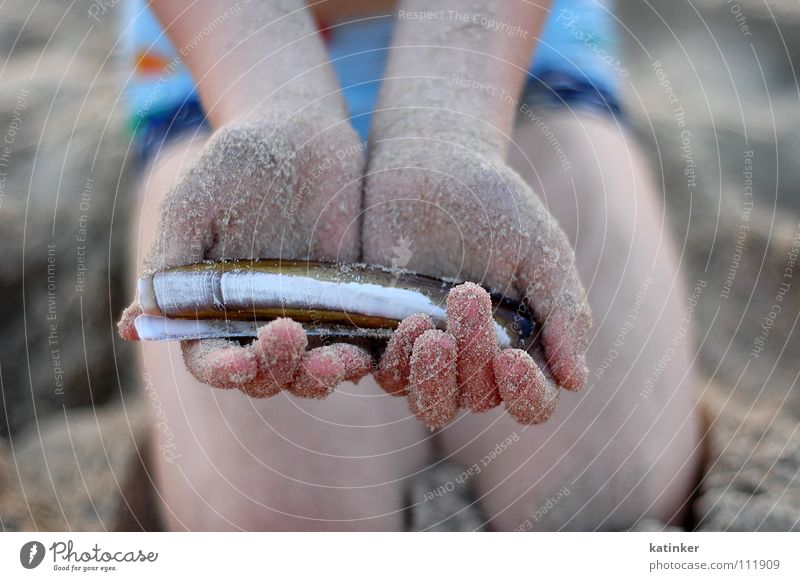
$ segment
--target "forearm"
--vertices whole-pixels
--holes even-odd
[[[375,116],[373,135],[378,139],[388,136],[414,136],[470,141],[470,147],[486,147],[488,152],[501,153],[512,127],[518,99],[542,23],[548,12],[549,0],[535,0],[533,4],[520,0],[480,0],[468,3],[461,0],[401,0],[398,10],[398,23],[382,90],[379,108]]]
[[[218,127],[234,119],[274,105],[285,105],[295,111],[304,107],[337,109],[343,114],[341,98],[336,94],[334,74],[328,62],[326,51],[310,11],[303,0],[252,1],[234,0],[199,0],[189,3],[179,0],[153,0],[152,7],[197,84],[201,99],[213,126]]]

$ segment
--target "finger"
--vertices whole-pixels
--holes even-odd
[[[488,293],[481,287],[473,283],[465,283],[451,289],[447,298],[447,328],[456,340],[458,354],[456,367],[458,383],[460,391],[460,407],[476,412],[485,411],[499,405],[500,399],[492,370],[492,360],[498,349],[496,334],[493,323],[492,304]]]
[[[521,349],[506,349],[496,355],[493,362],[493,368],[499,392],[509,414],[522,424],[539,424],[549,419],[557,406],[559,397],[559,389],[542,372],[532,357]]]
[[[428,330],[415,342],[411,359],[408,392],[409,407],[419,420],[432,429],[446,425],[457,414],[459,393],[456,374],[457,349],[454,337],[448,333],[437,330]]]
[[[542,335],[542,340],[548,364],[558,384],[568,390],[577,391],[585,384],[588,376],[588,368],[586,364],[586,351],[588,344],[588,335],[591,324],[591,316],[588,310],[588,306],[582,306],[572,299],[553,310],[543,326]]]
[[[257,340],[247,348],[255,357],[258,369],[257,374],[249,381],[240,386],[240,390],[253,397],[260,398],[271,397],[290,385],[304,355],[307,345],[307,338],[305,332],[300,324],[288,318],[281,318],[270,322],[259,330]]]
[[[367,351],[354,345],[342,343],[330,346],[336,353],[337,356],[344,366],[344,381],[357,382],[362,378],[372,372],[373,368],[371,356]]]
[[[376,381],[380,384],[385,391],[392,395],[400,396],[405,394],[409,376],[411,358],[415,341],[425,332],[435,328],[433,321],[429,316],[422,314],[415,314],[402,320],[392,335],[388,343],[375,374]]]
[[[572,390],[579,390],[587,379],[586,353],[591,322],[591,313],[585,293],[574,266],[573,253],[561,231],[551,233],[550,237],[542,243],[543,249],[537,250],[531,260],[531,265],[523,269],[523,282],[527,283],[523,293],[542,325],[541,338],[548,366],[559,386]]]
[[[118,323],[118,331],[120,335],[124,340],[133,341],[138,341],[139,337],[134,324],[135,319],[142,314],[142,310],[137,300],[125,309]]]
[[[299,397],[321,399],[327,397],[346,377],[346,368],[333,347],[326,346],[314,349],[308,352],[303,358],[293,382],[288,388],[290,392]]]
[[[183,357],[186,368],[197,380],[216,388],[227,389],[238,387],[252,380],[256,375],[258,367],[254,354],[246,348],[224,339],[208,339],[206,340],[193,340],[181,342]]]

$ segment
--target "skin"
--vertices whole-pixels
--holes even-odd
[[[460,59],[467,50],[446,54],[447,68],[435,63],[445,50],[421,47],[412,24],[400,22],[389,67],[412,91],[385,85],[367,160],[351,161],[328,172],[288,219],[280,212],[313,168],[344,143],[353,144],[336,90],[312,63],[325,58],[313,41],[295,54],[311,24],[275,28],[261,40],[285,46],[289,69],[259,63],[257,45],[225,65],[225,82],[210,72],[263,15],[242,14],[240,23],[214,32],[216,47],[191,67],[199,75],[204,105],[213,111],[214,134],[162,151],[143,181],[141,228],[135,246],[146,258],[142,272],[203,258],[267,256],[316,257],[390,263],[389,250],[401,235],[413,239],[412,269],[439,276],[460,276],[529,300],[545,330],[543,352],[496,351],[481,294],[468,286],[449,297],[447,330],[436,332],[419,316],[403,323],[377,369],[383,392],[370,376],[351,384],[369,368],[358,352],[337,346],[306,353],[303,332],[286,320],[264,328],[257,342],[245,347],[219,342],[141,345],[141,367],[149,373],[171,432],[154,429],[151,452],[162,513],[170,530],[397,530],[402,528],[407,478],[444,458],[471,467],[511,434],[519,440],[470,482],[492,529],[621,528],[646,515],[679,523],[696,477],[699,435],[693,399],[691,354],[684,342],[653,395],[643,400],[640,388],[675,332],[665,314],[682,311],[680,285],[675,285],[676,260],[662,237],[657,195],[623,133],[608,128],[613,124],[562,113],[548,120],[577,170],[565,175],[538,126],[524,119],[512,130],[514,111],[504,100],[452,83],[453,73],[487,82],[513,94],[521,81],[501,72],[518,70],[497,61],[524,62],[523,50],[504,50],[505,41],[472,29],[489,57]],[[598,370],[634,300],[632,292],[652,272],[658,274],[635,329],[612,368],[579,395],[560,393],[560,387],[576,387],[585,371],[581,353],[588,349],[588,367]],[[186,217],[181,209],[196,202],[197,180],[209,186],[202,201],[214,211]],[[198,2],[204,9],[177,34],[189,35],[223,4]],[[571,493],[541,520],[531,516],[565,484]],[[590,303],[599,321],[589,342],[589,311],[575,269],[591,286]],[[431,31],[445,46],[464,41],[448,23]],[[500,21],[521,16],[498,12],[513,3],[474,3]],[[221,233],[189,253],[181,240],[209,231]],[[264,160],[284,159],[293,170],[264,177]],[[439,93],[413,78],[430,75],[453,101],[436,102]],[[468,410],[499,402],[504,404],[480,414],[454,410],[456,402]],[[308,75],[295,94],[287,77],[300,71]],[[257,3],[260,9],[292,9],[284,3]],[[245,219],[230,229],[230,207]],[[182,14],[183,3],[160,0]],[[126,335],[135,306],[121,324]],[[235,70],[241,59],[256,66]],[[213,161],[211,174],[197,175]],[[574,263],[569,241],[579,250]],[[290,117],[298,123],[281,132]],[[432,434],[426,426],[445,426]]]
[[[641,390],[676,334],[686,296],[655,188],[646,167],[628,135],[608,119],[577,115],[568,110],[538,113],[565,150],[574,169],[565,172],[540,126],[524,117],[515,130],[511,164],[542,193],[549,210],[562,222],[577,252],[579,273],[591,284],[589,296],[596,321],[587,356],[591,372],[589,384],[579,394],[561,393],[560,403],[546,423],[531,427],[521,426],[506,405],[479,414],[459,412],[448,425],[432,433],[410,413],[406,398],[387,395],[369,375],[356,384],[343,382],[324,400],[293,397],[286,391],[268,399],[254,399],[235,389],[210,389],[186,370],[179,344],[141,342],[139,368],[149,376],[148,390],[163,413],[153,427],[150,454],[164,525],[173,530],[401,530],[403,508],[408,505],[407,480],[444,458],[466,468],[482,464],[498,443],[512,437],[514,443],[468,480],[491,530],[583,530],[628,528],[643,516],[681,524],[698,473],[700,427],[695,403],[697,380],[694,374],[690,339],[680,342],[657,387],[645,399]],[[203,147],[202,139],[193,144],[179,143],[161,153],[142,179],[140,227],[132,246],[144,255],[155,232],[161,198]],[[653,279],[622,347],[616,343],[643,281]],[[565,485],[570,493],[543,516],[540,509]],[[619,354],[608,368],[605,363],[612,345]]]
[[[361,180],[365,162],[357,137],[346,120],[345,108],[311,14],[293,1],[246,4],[186,56],[186,63],[198,82],[199,92],[215,130],[190,165],[183,168],[162,203],[155,239],[139,272],[145,276],[170,267],[207,260],[266,257],[278,257],[353,262],[361,256],[357,217],[361,207]],[[221,388],[237,388],[255,398],[269,397],[291,386],[296,375],[305,388],[294,391],[315,396],[330,390],[347,375],[341,349],[318,349],[305,354],[306,338],[301,326],[284,322],[262,327],[257,340],[246,347],[224,340],[182,342],[183,357],[189,371],[202,382]],[[221,14],[231,6],[224,2],[201,0],[187,6],[182,2],[158,2],[153,7],[177,47],[185,46],[213,14]],[[140,311],[135,301],[121,320],[122,336],[135,337],[131,322]],[[347,351],[361,359],[352,365],[360,370],[370,368],[367,353]]]
[[[675,345],[690,286],[680,276],[678,253],[665,222],[661,196],[635,139],[611,119],[571,109],[537,110],[538,120],[519,117],[508,161],[541,195],[549,211],[562,223],[576,254],[576,267],[587,286],[594,322],[586,360],[591,374],[580,393],[561,392],[558,405],[547,422],[526,428],[500,407],[481,414],[461,414],[440,432],[441,455],[467,467],[480,464],[487,453],[511,434],[520,439],[469,480],[490,527],[495,530],[623,530],[645,516],[682,526],[700,467],[702,429],[697,406],[698,385],[702,385],[694,369],[693,340],[688,336]],[[643,389],[669,348],[676,354],[652,390]],[[539,122],[555,135],[563,151],[556,151]],[[566,155],[571,167],[565,170],[559,156]],[[565,486],[569,495],[558,494]],[[620,345],[621,330],[627,331]],[[630,313],[637,304],[635,319]]]
[[[401,235],[423,242],[431,226],[437,226],[438,238],[427,240],[431,248],[446,248],[440,255],[416,252],[407,268],[422,273],[479,281],[514,298],[528,300],[541,324],[545,357],[526,365],[549,367],[548,373],[526,374],[528,398],[554,390],[553,381],[569,389],[579,389],[586,375],[584,355],[590,315],[566,238],[529,188],[503,161],[515,109],[510,102],[479,91],[467,91],[447,79],[455,75],[478,78],[509,95],[518,94],[545,10],[526,3],[487,2],[475,6],[477,16],[502,22],[527,22],[525,34],[510,36],[481,25],[466,31],[455,18],[440,22],[400,19],[375,124],[362,202],[359,177],[364,165],[310,12],[289,1],[243,7],[185,57],[216,130],[191,168],[182,174],[163,203],[157,236],[141,270],[146,275],[166,268],[211,259],[282,257],[390,264],[389,249]],[[258,339],[247,347],[223,340],[183,342],[184,360],[190,372],[202,382],[221,388],[237,388],[255,398],[272,397],[285,388],[297,396],[324,397],[345,377],[341,346],[303,354],[306,342],[302,329],[282,323],[261,328]],[[449,309],[464,316],[447,322],[458,352],[448,373],[456,375],[460,406],[480,413],[502,402],[496,377],[509,378],[491,329],[487,296],[482,296],[482,310],[471,304],[477,297],[455,292],[448,301]],[[209,15],[224,12],[225,3],[203,0],[188,6],[172,1],[157,2],[155,11],[177,47],[184,46]],[[399,354],[390,349],[379,367],[397,366],[409,368],[412,349]],[[441,214],[425,212],[429,219],[418,218],[419,204],[432,204],[458,220],[440,224]],[[135,302],[122,319],[121,334],[133,339],[132,321],[139,312]],[[354,368],[368,372],[367,353],[350,350]],[[398,7],[407,14],[431,9],[427,3],[408,1]],[[476,244],[499,230],[498,248],[478,249]],[[461,11],[460,3],[441,1],[436,10]],[[443,426],[420,410],[419,418],[430,427]],[[466,224],[478,231],[471,241],[460,232]],[[389,392],[404,393],[404,376],[398,385],[386,385]],[[486,112],[485,123],[474,123],[473,111]],[[277,88],[260,100],[263,85]],[[317,168],[330,168],[322,178],[314,179]],[[449,48],[428,47],[431,37]],[[363,225],[358,210],[364,205]]]
[[[541,394],[544,382],[556,381],[562,388],[580,389],[586,378],[585,353],[591,318],[585,294],[574,266],[573,253],[564,233],[525,182],[504,161],[517,108],[513,100],[497,97],[519,95],[540,26],[546,14],[544,7],[519,2],[503,3],[484,2],[470,6],[480,21],[525,23],[524,33],[510,36],[477,24],[466,25],[458,18],[426,19],[401,18],[398,22],[379,103],[375,113],[365,189],[364,260],[370,263],[389,264],[393,245],[402,237],[417,242],[408,267],[418,272],[479,282],[531,305],[540,323],[548,374],[532,374],[524,390]],[[492,333],[487,331],[489,312],[469,306],[469,298],[459,294],[448,299],[448,308],[460,302],[464,320],[452,331],[458,344],[457,371],[462,407],[480,412],[500,402],[496,377],[509,377],[502,358],[493,360],[497,347]],[[427,2],[411,0],[400,3],[397,9],[408,15],[432,9]],[[465,12],[463,3],[442,1],[435,8],[447,14]],[[459,80],[481,83],[484,89],[465,88]],[[492,370],[495,361],[502,369]]]

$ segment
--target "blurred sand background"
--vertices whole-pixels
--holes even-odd
[[[0,526],[4,530],[54,529],[97,530],[156,528],[150,482],[142,461],[153,402],[135,388],[139,379],[130,363],[132,347],[117,339],[114,322],[130,297],[124,241],[131,225],[132,184],[135,171],[120,90],[129,72],[121,58],[118,37],[122,3],[6,0],[0,7],[0,283],[2,334],[0,349]],[[800,391],[795,387],[800,369],[800,270],[792,280],[783,277],[800,234],[800,115],[797,70],[800,57],[800,4],[795,0],[653,0],[624,0],[617,5],[628,76],[624,80],[625,99],[636,133],[648,153],[664,195],[668,223],[677,237],[688,283],[707,282],[694,314],[697,359],[705,377],[701,388],[710,426],[708,469],[694,504],[696,528],[710,530],[786,530],[800,527],[800,437]],[[465,503],[470,491],[460,490],[411,513],[410,528],[473,529],[483,519],[472,510],[439,524]],[[411,499],[450,479],[445,467],[409,483]],[[640,523],[639,528],[659,528],[658,523]]]

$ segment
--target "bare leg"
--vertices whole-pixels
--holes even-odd
[[[561,111],[540,112],[542,124],[529,119],[520,120],[510,156],[512,166],[545,198],[549,209],[568,234],[576,250],[578,270],[588,291],[594,322],[588,355],[589,381],[579,394],[562,392],[560,404],[552,419],[542,425],[523,428],[498,408],[484,414],[464,414],[439,433],[446,452],[467,467],[478,464],[480,471],[472,480],[492,529],[581,530],[626,528],[647,515],[667,522],[680,520],[698,472],[699,421],[695,408],[695,378],[692,368],[691,339],[680,330],[689,292],[679,276],[677,258],[663,219],[659,197],[633,141],[610,121]],[[510,436],[516,441],[498,454],[495,446]],[[669,362],[657,373],[662,358]]]
[[[406,477],[423,468],[429,456],[430,433],[409,414],[405,400],[389,396],[369,377],[357,385],[343,384],[325,401],[299,399],[284,393],[268,399],[252,399],[237,390],[219,390],[201,384],[186,371],[178,344],[141,344],[140,363],[149,393],[162,411],[153,432],[152,461],[166,525],[172,530],[333,530],[394,530],[402,528],[403,491]],[[141,196],[140,229],[132,246],[140,255],[146,251],[154,235],[161,198],[203,143],[172,146],[145,175]]]

